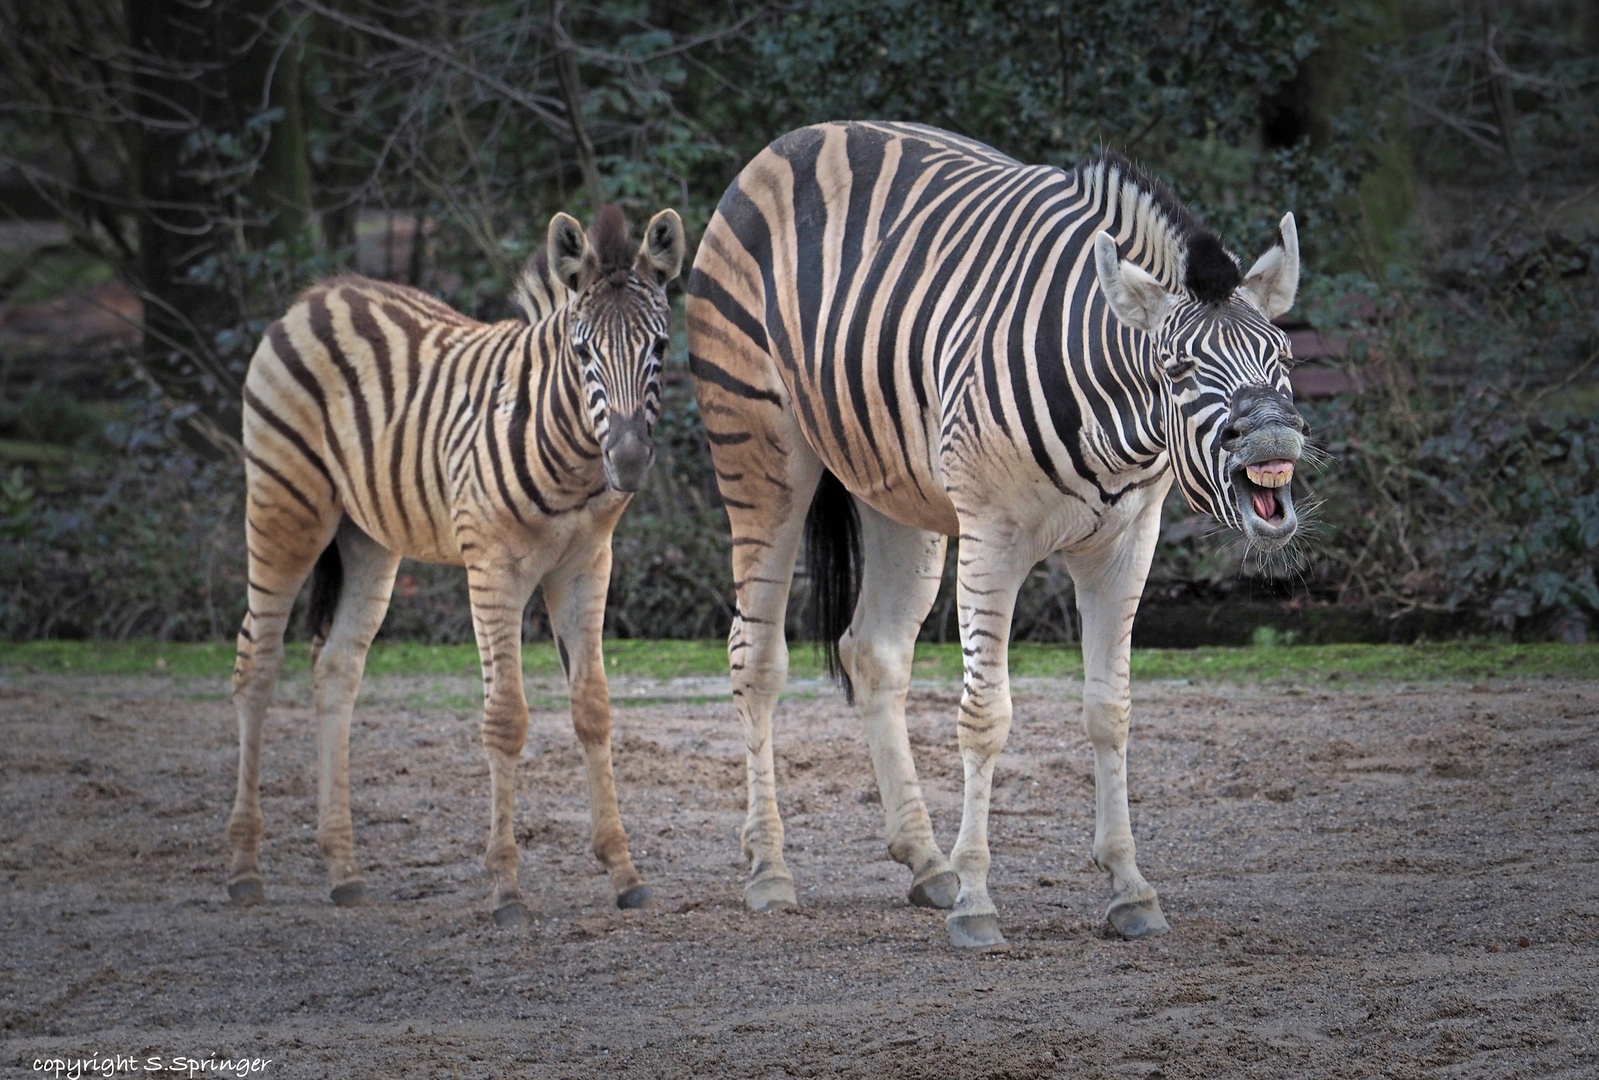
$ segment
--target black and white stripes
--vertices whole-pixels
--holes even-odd
[[[687,289],[691,368],[732,530],[738,610],[728,643],[735,695],[749,740],[750,807],[744,838],[753,873],[745,895],[752,908],[792,902],[792,881],[783,865],[770,752],[770,717],[786,666],[782,614],[807,508],[842,581],[862,581],[850,624],[831,627],[844,673],[867,716],[893,853],[914,870],[912,900],[954,902],[949,931],[958,944],[985,945],[1001,940],[986,888],[988,782],[1011,715],[1004,653],[1017,587],[1039,558],[1062,550],[1078,584],[1088,673],[1085,712],[1102,782],[1096,855],[1113,875],[1112,923],[1129,935],[1163,927],[1153,891],[1136,872],[1125,803],[1127,640],[1159,525],[1160,504],[1174,477],[1194,507],[1245,530],[1262,547],[1285,544],[1296,528],[1289,482],[1303,439],[1287,393],[1287,338],[1269,322],[1292,302],[1299,270],[1292,216],[1283,219],[1280,242],[1246,273],[1165,187],[1114,154],[1072,170],[1024,165],[966,138],[916,124],[854,122],[817,125],[782,136],[753,160],[728,189],[703,237]],[[903,734],[903,696],[914,635],[933,600],[945,535],[961,538],[957,596],[967,673],[959,726],[967,783],[966,816],[953,854],[960,895],[947,888],[950,866],[933,842]],[[858,579],[847,564],[858,547],[864,561]]]
[[[608,707],[600,648],[612,529],[652,461],[651,433],[659,414],[660,358],[670,319],[664,285],[678,274],[685,248],[681,223],[670,209],[652,218],[641,245],[630,244],[620,208],[601,211],[591,237],[567,214],[552,219],[545,252],[522,274],[515,300],[529,320],[479,324],[418,290],[360,278],[337,279],[311,289],[268,329],[245,379],[244,441],[248,490],[249,606],[239,638],[234,681],[241,735],[239,787],[232,821],[235,899],[260,899],[258,778],[261,723],[281,659],[283,634],[294,598],[315,563],[311,609],[317,710],[322,727],[319,837],[338,903],[355,902],[364,888],[354,862],[348,798],[347,728],[367,649],[383,620],[401,557],[465,566],[485,682],[483,737],[490,756],[493,810],[488,852],[499,918],[521,911],[511,824],[512,775],[527,723],[519,667],[522,611],[542,582],[572,692],[574,718],[587,758],[595,847],[623,903],[639,902],[646,893],[628,855],[611,780]]]

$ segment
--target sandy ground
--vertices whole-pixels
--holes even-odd
[[[28,1076],[47,1058],[271,1059],[258,1076],[1152,1077],[1599,1076],[1599,683],[1402,688],[1143,686],[1137,690],[1130,779],[1141,867],[1160,892],[1175,932],[1154,942],[1122,943],[1101,929],[1107,884],[1091,864],[1091,763],[1070,684],[1022,684],[994,799],[992,888],[1014,951],[1002,957],[955,956],[937,914],[906,906],[907,871],[887,860],[863,737],[839,695],[816,685],[781,709],[777,742],[790,865],[798,877],[802,911],[760,918],[741,911],[743,767],[736,721],[716,682],[618,686],[616,755],[624,820],[658,901],[646,911],[620,912],[588,851],[580,758],[555,686],[539,686],[518,803],[524,886],[536,919],[515,932],[493,927],[480,862],[488,792],[469,679],[384,677],[367,686],[352,748],[357,845],[375,902],[351,911],[330,904],[314,842],[313,741],[305,682],[287,684],[269,725],[265,778],[267,906],[239,911],[225,903],[225,821],[233,784],[235,728],[221,684],[15,676],[0,681],[0,1069]],[[952,841],[960,808],[952,685],[913,690],[910,728],[941,841]]]

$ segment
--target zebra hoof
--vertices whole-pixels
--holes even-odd
[[[954,870],[946,870],[924,881],[913,884],[909,894],[910,903],[917,907],[946,910],[954,906],[959,890],[959,876]]]
[[[336,906],[343,907],[363,906],[366,902],[367,892],[364,880],[358,878],[344,883],[332,888],[331,897]]]
[[[1123,938],[1132,940],[1163,935],[1170,931],[1170,926],[1162,912],[1157,899],[1113,904],[1107,912],[1107,919],[1114,930]]]
[[[617,907],[625,910],[641,908],[647,905],[652,899],[652,891],[647,885],[639,884],[625,890],[616,896]]]
[[[945,921],[952,945],[961,951],[975,953],[993,953],[1009,951],[1010,946],[1002,936],[996,914],[952,916]]]
[[[794,884],[791,879],[771,877],[753,881],[746,886],[744,899],[747,910],[754,913],[761,913],[794,909],[798,906]]]
[[[257,874],[229,881],[227,887],[230,900],[233,904],[240,906],[253,906],[265,903],[264,883]]]
[[[520,900],[513,900],[497,908],[493,913],[493,918],[496,925],[503,928],[517,927],[525,924],[528,918],[528,909]]]

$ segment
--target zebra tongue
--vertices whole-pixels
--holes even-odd
[[[1262,520],[1269,521],[1277,514],[1277,500],[1273,490],[1257,487],[1251,493],[1255,511]]]

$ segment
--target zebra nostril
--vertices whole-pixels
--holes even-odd
[[[1237,442],[1241,435],[1239,430],[1236,426],[1230,425],[1222,431],[1222,442],[1224,446],[1229,446]]]

